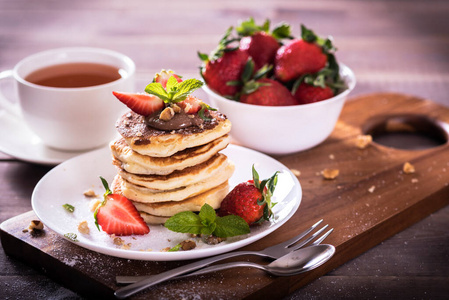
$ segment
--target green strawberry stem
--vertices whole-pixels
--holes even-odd
[[[279,171],[275,172],[270,178],[260,181],[258,173],[253,164],[252,169],[252,173],[254,185],[257,187],[264,197],[256,202],[260,205],[266,204],[262,218],[255,223],[260,223],[266,220],[269,220],[269,218],[274,216],[272,209],[277,203],[271,201],[276,186],[278,181],[278,177]]]
[[[102,202],[98,205],[94,213],[95,224],[99,232],[100,231],[101,231],[100,227],[99,227],[97,215],[100,208],[101,207],[105,205],[107,201],[107,196],[111,194],[112,194],[112,192],[109,187],[108,182],[101,176],[100,175],[100,179],[105,189],[105,192],[103,196],[104,198]]]

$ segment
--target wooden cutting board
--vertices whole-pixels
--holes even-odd
[[[336,246],[336,254],[329,262],[314,271],[296,276],[279,278],[267,275],[261,271],[247,268],[240,268],[192,278],[167,282],[136,295],[135,299],[181,298],[226,299],[282,297],[337,267],[449,203],[449,156],[447,140],[447,131],[449,120],[449,110],[432,102],[401,94],[369,94],[347,102],[332,134],[323,144],[304,152],[276,158],[290,168],[300,172],[299,178],[303,191],[302,203],[296,214],[282,227],[263,239],[244,248],[246,250],[258,250],[283,241],[302,231],[316,221],[322,218],[336,230],[325,241]],[[113,293],[118,287],[115,283],[115,275],[134,275],[155,274],[184,264],[188,262],[144,262],[111,257],[93,252],[72,244],[48,229],[38,237],[22,231],[35,216],[32,211],[6,221],[1,226],[2,244],[6,253],[23,261],[42,271],[54,280],[83,295],[91,297],[113,298]],[[395,131],[399,128],[409,130],[415,128],[445,141],[442,145],[424,150],[401,150],[374,143],[363,149],[356,147],[357,136],[367,132]],[[325,169],[339,169],[339,176],[332,180],[325,180],[320,172]],[[407,161],[415,167],[415,173],[408,174],[403,171],[403,166]],[[261,263],[264,259],[248,256],[243,258]],[[295,138],[293,129],[291,135]]]

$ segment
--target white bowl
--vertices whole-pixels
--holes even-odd
[[[346,66],[340,63],[340,74],[348,88],[339,94],[329,99],[315,103],[291,106],[263,106],[247,104],[227,99],[217,94],[204,85],[203,89],[208,94],[210,105],[226,115],[232,123],[231,136],[236,143],[265,153],[279,155],[292,153],[307,150],[323,142],[332,132],[338,119],[347,96],[355,86],[356,80],[353,72]]]

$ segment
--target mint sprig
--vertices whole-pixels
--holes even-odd
[[[195,79],[188,79],[184,81],[178,82],[174,76],[171,76],[168,80],[165,89],[161,83],[153,82],[147,85],[145,89],[145,92],[152,94],[158,97],[163,100],[167,104],[180,102],[184,100],[195,90],[199,88],[203,85],[202,81]]]
[[[214,209],[208,204],[204,204],[198,214],[190,211],[186,211],[176,214],[167,220],[164,226],[168,229],[175,232],[197,234],[212,235],[223,238],[246,234],[250,232],[249,226],[240,216],[230,215],[222,217],[217,216]]]

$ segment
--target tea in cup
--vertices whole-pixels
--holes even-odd
[[[78,151],[96,148],[109,142],[116,135],[115,122],[119,116],[126,111],[126,107],[113,96],[112,91],[133,92],[134,88],[135,63],[125,55],[110,50],[94,48],[61,48],[38,53],[23,59],[11,70],[0,72],[0,79],[13,78],[16,84],[18,98],[16,102],[6,99],[0,93],[0,109],[4,109],[8,113],[22,119],[28,126],[42,141],[45,145],[59,150]]]

